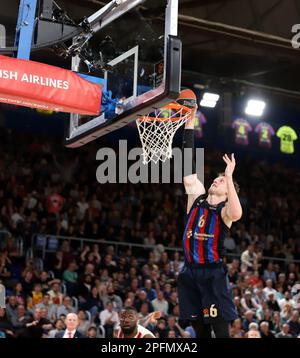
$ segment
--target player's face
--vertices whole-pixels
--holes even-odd
[[[137,327],[137,323],[138,321],[136,313],[131,311],[124,311],[119,314],[120,324],[122,330],[124,334],[129,334],[133,333],[136,327]]]
[[[225,176],[217,176],[219,177],[215,178],[208,191],[209,194],[217,195],[218,196],[222,196],[227,194],[227,184]]]

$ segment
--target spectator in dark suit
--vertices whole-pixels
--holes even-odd
[[[43,317],[46,314],[43,314],[43,310],[39,308],[36,308],[34,312],[33,317],[27,320],[24,324],[25,328],[20,332],[20,337],[27,338],[42,338],[44,334],[48,333],[53,327],[51,323],[47,318]]]
[[[58,332],[55,336],[55,338],[85,338],[82,334],[77,331],[78,323],[79,325],[78,316],[74,313],[69,313],[66,317],[65,321],[66,329],[60,332]]]

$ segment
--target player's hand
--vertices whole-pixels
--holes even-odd
[[[231,158],[230,159],[226,153],[223,157],[224,162],[226,163],[225,176],[228,177],[232,177],[235,167],[236,163],[234,155],[235,154],[231,154]]]
[[[158,322],[156,321],[161,318],[162,314],[160,311],[156,311],[152,313],[150,319],[150,323],[154,324]]]

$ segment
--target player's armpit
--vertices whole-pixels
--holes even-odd
[[[230,228],[233,222],[237,221],[242,217],[240,216],[234,216],[230,215],[230,211],[228,209],[228,203],[222,208],[221,215],[222,219],[225,224]]]

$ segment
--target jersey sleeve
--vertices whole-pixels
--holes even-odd
[[[292,133],[290,134],[292,134],[292,138],[293,140],[297,140],[298,138],[297,134],[294,129],[293,131],[292,129]]]

